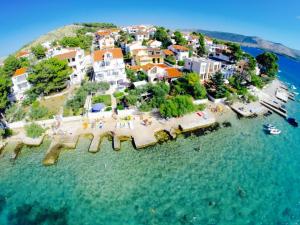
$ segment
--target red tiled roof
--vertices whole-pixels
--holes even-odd
[[[174,55],[174,54],[171,50],[167,49],[162,51],[165,53],[163,54],[168,55]]]
[[[123,58],[123,54],[120,48],[112,48],[114,49],[99,50],[95,51],[94,54],[93,59],[94,57],[94,61],[102,61],[104,58],[105,53],[110,52],[112,54],[113,58]]]
[[[183,46],[179,45],[172,45],[173,48],[180,51],[188,51],[189,49]]]
[[[27,72],[27,68],[23,67],[24,68],[17,69],[14,74],[13,76],[19,76],[26,73]]]
[[[16,56],[17,57],[21,57],[29,54],[29,52],[27,51],[21,51],[17,53]]]
[[[169,79],[170,78],[177,78],[182,76],[182,71],[181,73],[178,69],[170,67],[171,68],[167,68],[165,69],[167,73]]]
[[[76,51],[72,51],[68,52],[54,56],[55,57],[61,60],[72,59],[70,58],[75,58],[76,54]]]

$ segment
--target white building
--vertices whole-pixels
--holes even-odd
[[[187,59],[189,56],[189,49],[183,46],[179,45],[172,45],[167,48],[172,51],[173,52],[174,52],[176,59],[177,60],[181,61]]]
[[[150,40],[147,45],[149,46],[147,47],[154,48],[161,48],[162,44],[162,42],[155,40]]]
[[[187,70],[194,72],[200,75],[200,77],[202,80],[206,80],[210,78],[210,76],[217,72],[221,70],[221,66],[222,66],[220,62],[208,59],[202,58],[193,57],[191,58],[186,59],[184,68]]]
[[[180,72],[177,68],[171,67],[169,67],[164,64],[154,64],[150,63],[143,66],[132,66],[131,69],[137,71],[142,71],[146,73],[148,77],[148,82],[152,83],[156,83],[157,81],[166,80],[171,80],[176,79],[180,77],[182,77],[182,72]]]
[[[132,53],[134,50],[141,49],[147,49],[147,47],[142,45],[142,42],[136,41],[133,42],[129,44],[125,44],[125,49],[126,53],[130,53],[128,52]]]
[[[13,87],[13,91],[15,96],[17,100],[21,100],[24,99],[25,95],[25,93],[31,86],[29,82],[27,80],[28,75],[27,68],[21,68],[17,70],[16,70],[12,78]]]
[[[145,31],[144,32],[138,31],[140,32],[136,32],[134,35],[136,41],[138,41],[149,40],[150,36],[150,35],[149,33]]]
[[[113,38],[110,36],[104,36],[100,38],[99,38],[98,42],[99,44],[99,48],[100,50],[105,49],[114,48],[114,42],[115,42]]]
[[[95,77],[95,81],[98,82],[105,81],[103,82],[108,82],[115,88],[121,89],[124,88],[124,85],[127,80],[126,77],[125,66],[122,52],[120,48],[113,48],[115,49],[99,50],[95,51],[93,57],[93,65]]]
[[[74,49],[63,49],[54,53],[53,57],[57,58],[61,60],[67,60],[69,67],[71,67],[73,71],[71,75],[70,76],[70,83],[73,84],[80,84],[84,78],[86,71],[86,67],[84,50],[80,49],[81,48],[76,48]]]

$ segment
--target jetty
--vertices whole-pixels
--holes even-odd
[[[96,135],[95,137],[94,135],[90,146],[88,151],[92,153],[95,153],[99,151],[100,150],[99,147],[101,139],[100,135]]]
[[[79,136],[55,136],[48,149],[45,157],[43,160],[43,165],[47,166],[55,164],[58,159],[60,153],[62,148],[68,148],[72,149],[76,148]]]
[[[272,102],[263,101],[259,102],[267,108],[273,111],[283,117],[286,118],[288,117],[286,110],[280,107],[278,107],[278,105],[272,103]]]

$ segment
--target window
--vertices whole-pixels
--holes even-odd
[[[72,58],[72,62],[75,62],[75,58]]]

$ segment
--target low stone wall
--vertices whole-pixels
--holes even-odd
[[[226,98],[215,99],[213,96],[209,95],[208,94],[208,99],[213,102],[216,103],[225,103]]]

